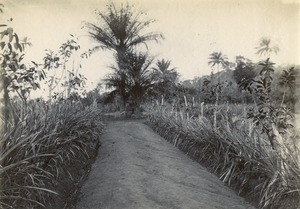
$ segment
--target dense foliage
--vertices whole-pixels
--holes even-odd
[[[148,107],[149,118],[148,123],[151,127],[172,144],[180,149],[197,161],[204,165],[217,174],[222,181],[235,188],[240,195],[244,196],[254,204],[257,204],[261,208],[298,208],[300,196],[300,182],[299,147],[294,146],[299,139],[299,135],[294,131],[290,131],[290,135],[284,135],[284,142],[275,152],[272,148],[268,139],[254,126],[253,122],[245,117],[247,110],[252,107],[243,107],[243,105],[218,105],[218,124],[215,130],[211,111],[214,110],[214,106],[207,106],[200,112],[200,104],[196,104],[195,111],[191,111],[184,109],[175,112],[170,105],[162,106]]]
[[[1,152],[0,156],[1,162],[0,176],[1,182],[1,207],[6,208],[35,208],[39,206],[47,206],[47,208],[57,208],[67,203],[68,198],[71,198],[69,193],[73,191],[83,174],[77,171],[81,169],[88,169],[89,164],[89,160],[95,156],[99,143],[99,133],[101,133],[103,126],[98,117],[98,110],[92,109],[88,109],[79,104],[63,103],[58,103],[50,105],[42,101],[32,101],[28,103],[26,108],[20,103],[16,101],[11,103],[8,109],[9,117],[8,123],[4,124],[6,131],[1,133]],[[56,198],[54,202],[51,199]],[[58,199],[54,196],[58,195]]]

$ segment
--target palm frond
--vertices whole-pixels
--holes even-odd
[[[96,25],[88,22],[85,24],[89,31],[89,36],[101,44],[103,48],[111,49],[117,52],[122,51],[126,51],[138,45],[144,44],[147,48],[147,42],[152,41],[157,41],[162,38],[163,38],[162,34],[154,33],[142,34],[143,30],[155,21],[152,20],[142,21],[139,20],[142,13],[141,11],[136,14],[132,11],[132,7],[128,5],[124,7],[123,5],[119,9],[112,3],[108,5],[108,9],[107,13],[97,12],[98,16],[102,22],[101,26]]]

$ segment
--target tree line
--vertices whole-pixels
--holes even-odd
[[[221,52],[214,52],[209,55],[208,62],[212,69],[211,75],[184,81],[179,81],[179,74],[171,64],[170,60],[160,59],[156,60],[148,51],[149,43],[164,40],[162,33],[145,32],[155,21],[151,19],[145,20],[145,13],[134,11],[134,5],[123,4],[118,8],[114,3],[110,3],[104,11],[96,10],[96,18],[101,21],[96,24],[89,22],[84,22],[89,36],[97,44],[91,49],[78,55],[80,47],[77,37],[72,35],[67,41],[61,44],[57,53],[47,48],[42,64],[32,62],[29,66],[22,63],[25,47],[31,45],[27,38],[21,41],[13,29],[5,25],[0,25],[7,28],[1,32],[2,67],[3,71],[2,75],[5,102],[9,100],[9,92],[15,92],[25,103],[31,90],[39,88],[41,80],[45,80],[48,87],[48,101],[66,99],[70,100],[83,101],[89,104],[96,99],[100,102],[109,103],[117,100],[120,105],[120,109],[133,113],[139,113],[141,109],[141,103],[147,101],[163,100],[172,103],[176,102],[182,104],[185,96],[189,100],[197,101],[217,105],[221,103],[255,103],[259,102],[253,94],[253,84],[264,83],[275,90],[271,96],[273,100],[280,101],[281,106],[286,105],[293,109],[296,101],[295,90],[299,84],[297,77],[297,68],[291,66],[285,69],[279,69],[274,72],[268,71],[261,73],[264,67],[260,62],[256,63],[242,56],[237,56],[233,62],[229,61],[226,55]],[[114,60],[110,67],[111,71],[102,82],[112,91],[99,96],[100,84],[92,91],[86,92],[84,88],[86,80],[80,61],[87,58],[97,50],[109,50],[113,52]],[[279,51],[279,47],[271,45],[271,39],[263,38],[257,48],[257,54],[261,56],[268,56]],[[258,82],[254,79],[264,73],[273,74]],[[61,92],[54,91],[59,87],[63,88]],[[275,64],[266,67],[273,70]],[[265,61],[266,66],[272,63],[270,62]]]

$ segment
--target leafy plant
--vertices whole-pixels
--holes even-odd
[[[273,149],[280,150],[283,142],[281,142],[281,136],[276,133],[282,134],[286,133],[289,128],[293,127],[292,122],[293,116],[289,108],[281,106],[283,103],[278,107],[275,102],[271,100],[271,94],[272,90],[271,85],[273,81],[274,63],[270,62],[269,58],[264,61],[259,63],[262,68],[257,79],[242,80],[240,84],[243,88],[249,91],[250,93],[255,95],[257,99],[257,104],[256,108],[251,109],[248,113],[248,118],[251,118],[256,126],[260,127],[262,133],[266,134]],[[295,79],[294,75],[289,76],[289,73],[284,71],[284,73],[281,77],[281,81],[282,85],[287,78],[291,79]],[[283,94],[283,100],[285,95]]]
[[[23,101],[26,101],[31,89],[36,89],[40,87],[39,83],[37,81],[38,79],[41,80],[45,78],[45,73],[41,70],[37,70],[37,66],[33,61],[33,66],[26,66],[22,61],[24,57],[22,53],[24,49],[20,43],[18,35],[14,33],[13,28],[8,27],[0,33],[1,35],[1,70],[1,77],[5,86],[3,87],[6,100],[9,98],[9,92],[16,92]]]
[[[72,38],[68,40],[60,46],[59,53],[61,55],[62,59],[62,64],[61,64],[63,68],[62,74],[64,77],[64,81],[62,84],[62,85],[65,89],[64,91],[66,100],[69,97],[71,92],[72,86],[71,80],[75,79],[72,77],[75,76],[74,61],[73,62],[72,70],[70,71],[68,71],[66,67],[66,63],[69,62],[69,61],[71,57],[74,53],[75,52],[80,49],[80,46],[77,41],[75,37],[71,34],[71,36]]]
[[[60,85],[64,88],[63,93],[63,98],[66,99],[70,98],[71,94],[73,94],[72,98],[74,98],[74,94],[79,95],[80,90],[82,92],[86,81],[86,77],[83,74],[79,73],[79,69],[82,68],[81,63],[82,59],[87,59],[91,54],[93,50],[89,50],[77,56],[80,46],[78,42],[78,38],[71,34],[71,38],[61,45],[58,53],[55,53],[51,50],[46,50],[46,53],[43,59],[44,61],[43,68],[48,70],[49,74],[49,78],[47,82],[49,89],[49,97],[50,103],[53,98],[52,94],[55,89]],[[75,59],[79,60],[76,66],[75,64]],[[57,71],[61,71],[59,77]]]
[[[13,28],[6,25],[0,25],[1,28],[5,28],[0,32],[1,37],[0,48],[1,48],[0,55],[0,66],[1,70],[0,75],[1,81],[0,92],[4,91],[3,92],[4,106],[3,112],[4,116],[4,124],[9,121],[9,115],[8,110],[10,99],[13,95],[16,95],[23,101],[24,105],[27,105],[27,100],[31,91],[40,88],[39,81],[43,80],[46,75],[43,70],[40,70],[35,62],[32,62],[33,65],[26,65],[23,61],[25,54],[23,53],[24,49],[18,35],[14,32]]]
[[[294,95],[295,86],[295,82],[296,80],[297,74],[293,66],[287,70],[283,70],[283,72],[281,76],[280,75],[280,80],[279,84],[284,90],[281,103],[281,107],[282,107],[285,101],[285,98],[287,90],[290,90],[292,95]]]
[[[52,96],[52,92],[58,84],[60,80],[60,79],[56,77],[56,69],[58,69],[59,68],[61,64],[59,61],[60,61],[60,57],[52,51],[50,50],[46,50],[46,53],[43,59],[44,62],[43,67],[45,69],[52,72],[54,71],[53,75],[49,76],[48,75],[49,79],[45,82],[48,84],[49,92],[49,94],[48,98],[51,104]]]

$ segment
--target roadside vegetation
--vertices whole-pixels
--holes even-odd
[[[72,70],[67,71],[67,63],[72,57],[72,52],[80,49],[74,40],[69,40],[61,46],[59,55],[54,55],[53,51],[47,51],[42,64],[38,64],[33,61],[29,64],[22,62],[26,52],[26,47],[32,44],[28,42],[24,43],[29,39],[20,39],[19,35],[7,24],[1,24],[1,92],[3,96],[1,100],[1,128],[0,141],[1,145],[0,160],[0,208],[71,208],[76,199],[78,191],[87,175],[92,163],[96,157],[98,148],[100,144],[99,138],[104,127],[99,115],[100,111],[92,106],[85,105],[76,99],[84,83],[84,77]],[[38,88],[44,80],[49,86],[49,97],[47,102],[42,98],[30,99],[30,93]],[[52,94],[53,89],[60,84],[64,88],[61,93]],[[47,72],[57,70],[60,74],[57,79],[54,72]]]
[[[272,62],[272,53],[280,53],[279,48],[267,38],[262,38],[257,47],[258,61],[253,61],[242,56],[236,56],[234,60],[230,60],[221,51],[208,54],[208,64],[211,68],[211,75],[196,77],[192,80],[180,81],[178,73],[171,60],[151,56],[148,43],[158,43],[165,38],[158,32],[149,32],[149,27],[156,21],[146,18],[144,12],[135,12],[133,6],[126,4],[119,6],[109,2],[106,9],[96,12],[97,23],[85,22],[85,30],[95,45],[88,51],[81,51],[80,40],[75,35],[70,35],[58,50],[46,49],[43,61],[23,62],[27,47],[33,46],[27,37],[21,39],[9,23],[0,25],[1,71],[2,115],[1,119],[0,186],[0,203],[2,208],[70,208],[75,201],[80,187],[86,177],[100,145],[99,138],[105,127],[103,121],[107,115],[121,116],[125,118],[136,118],[147,117],[149,125],[167,140],[218,175],[220,179],[260,208],[298,208],[300,197],[300,150],[299,133],[295,127],[296,118],[299,114],[297,107],[298,102],[297,91],[299,87],[299,66],[278,66]],[[81,60],[88,59],[96,50],[110,50],[113,54],[114,62],[110,65],[111,71],[91,92],[85,89],[86,80]],[[47,98],[30,99],[31,92],[39,89],[42,85],[46,86]],[[5,8],[1,4],[0,12],[5,12]],[[107,92],[102,91],[105,85]]]
[[[209,57],[209,63],[213,66],[217,65],[218,72],[210,77],[195,79],[198,83],[202,83],[200,96],[195,90],[196,82],[188,87],[182,97],[173,98],[172,102],[167,102],[159,99],[154,105],[145,106],[149,115],[148,124],[162,136],[183,151],[218,175],[223,182],[236,189],[240,195],[245,197],[260,208],[298,208],[300,196],[300,166],[299,133],[295,127],[295,115],[299,114],[295,106],[297,101],[295,90],[299,87],[298,68],[289,66],[282,70],[274,68],[276,63],[272,63],[269,52],[267,58],[257,63],[253,63],[249,60],[242,57],[237,57],[233,69],[230,69],[230,63],[222,53],[213,52]],[[268,47],[270,40],[263,39],[259,53],[270,51]],[[225,69],[220,73],[220,66]]]

